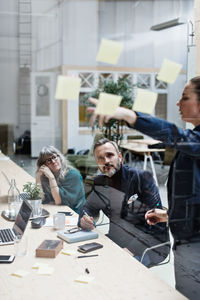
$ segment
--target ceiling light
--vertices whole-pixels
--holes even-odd
[[[175,26],[180,25],[186,23],[186,20],[182,18],[178,17],[180,18],[173,19],[159,24],[155,25],[150,28],[152,30],[157,31],[169,28]]]

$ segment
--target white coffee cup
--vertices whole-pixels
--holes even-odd
[[[53,220],[54,228],[57,229],[64,229],[65,227],[65,214],[63,213],[56,213],[55,215],[54,213]]]

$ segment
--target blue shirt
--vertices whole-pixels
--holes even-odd
[[[187,218],[187,200],[191,203],[200,203],[200,124],[192,130],[190,129],[183,129],[179,128],[174,124],[164,120],[141,113],[136,112],[138,117],[134,126],[134,128],[151,137],[162,141],[165,145],[173,148],[177,150],[176,155],[170,169],[168,183],[169,220],[169,224],[173,219],[180,218]],[[180,209],[178,209],[185,205],[185,214],[179,213]],[[184,230],[183,227],[180,229]]]
[[[62,205],[66,205],[73,209],[73,210],[79,214],[81,209],[85,202],[85,195],[82,177],[79,172],[75,169],[70,168],[66,174],[63,180],[58,184],[61,201]],[[42,185],[45,196],[45,199],[43,203],[55,202],[50,191],[48,182],[46,185],[43,181]]]

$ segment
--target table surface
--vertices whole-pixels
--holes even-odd
[[[28,251],[26,256],[22,257],[16,257],[12,264],[2,264],[0,275],[0,299],[6,300],[31,299],[65,299],[76,300],[81,299],[94,300],[101,300],[106,299],[110,300],[149,299],[160,299],[164,300],[173,299],[185,299],[182,295],[166,284],[148,269],[133,258],[126,252],[101,233],[99,231],[99,238],[93,241],[103,244],[103,248],[94,252],[100,256],[80,259],[75,256],[67,256],[60,253],[56,258],[35,258],[35,250],[41,243],[44,239],[56,239],[56,231],[51,227],[43,227],[39,229],[32,229],[29,221],[25,234],[28,238]],[[9,179],[15,178],[20,192],[24,183],[28,181],[33,181],[35,180],[21,168],[11,161],[0,161],[0,170],[5,172]],[[32,267],[36,262],[45,263],[54,268],[54,273],[51,275],[41,275],[37,274],[37,270],[33,270]],[[0,182],[1,195],[0,198],[0,212],[7,207],[6,198],[8,187],[8,183],[3,179],[1,173]],[[87,284],[75,282],[74,280],[81,275],[85,275],[85,268],[90,270],[90,275],[94,277],[93,281]],[[59,209],[54,205],[45,205],[45,209],[49,210],[51,217],[57,211],[65,211],[70,209],[65,206],[59,207]],[[14,245],[0,247],[0,255],[14,254]],[[21,279],[10,275],[15,272],[20,269],[31,273]],[[77,250],[77,246],[86,243],[88,241],[71,244],[64,243],[64,249],[68,249]],[[12,227],[13,223],[7,221],[0,217],[0,227]]]
[[[120,143],[120,147],[124,149],[126,149],[135,152],[142,153],[159,152],[163,152],[166,150],[164,149],[156,148],[152,149],[148,148],[148,145],[153,145],[159,143],[160,141],[152,139],[137,139],[135,140],[131,140],[123,141]]]

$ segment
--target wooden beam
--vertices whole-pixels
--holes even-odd
[[[67,151],[68,149],[68,119],[68,100],[62,100],[62,152],[64,155]],[[66,67],[64,66],[62,66],[62,70],[61,73],[62,75],[66,75]]]

